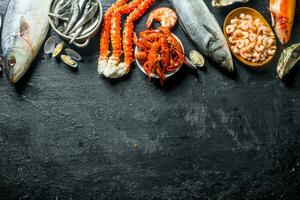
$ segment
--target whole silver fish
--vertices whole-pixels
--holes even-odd
[[[189,37],[203,54],[207,56],[220,65],[225,69],[229,71],[234,71],[234,68],[231,54],[228,45],[220,27],[215,17],[209,10],[203,0],[169,0],[177,12],[183,29]]]
[[[80,15],[80,7],[79,0],[76,0],[72,1],[72,3],[70,13],[70,18],[66,29],[63,33],[67,35],[75,25]]]
[[[55,3],[53,11],[54,16],[55,15],[61,15],[63,11],[64,12],[69,6],[70,8],[71,2],[72,1],[67,0],[57,0]],[[55,26],[58,26],[59,22],[59,19],[57,18],[55,18],[54,21]]]
[[[71,33],[75,32],[78,29],[88,22],[88,21],[94,17],[98,9],[98,4],[96,3],[89,2],[86,6],[82,16],[78,21],[71,31],[69,32]]]
[[[244,3],[250,1],[248,0],[212,0],[212,6],[217,7],[222,7],[234,4],[235,3]]]
[[[2,39],[1,43],[4,62],[4,68],[7,76],[12,83],[16,83],[23,76],[30,66],[32,62],[35,58],[47,34],[49,26],[48,17],[48,13],[51,0],[41,0],[37,2],[36,0],[11,0],[8,6],[6,14],[3,22]]]
[[[297,43],[285,49],[282,53],[279,60],[277,68],[277,72],[280,79],[283,79],[285,75],[287,75],[290,71],[296,64],[300,59],[300,43]]]

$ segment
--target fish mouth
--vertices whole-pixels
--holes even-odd
[[[222,67],[230,72],[232,72],[234,71],[234,67],[233,60],[229,51],[224,50],[224,45],[220,45],[219,47],[215,49],[211,55],[213,59],[214,60]]]
[[[225,61],[224,59],[220,64],[222,67],[226,68],[229,72],[233,72],[234,71],[234,67],[232,59],[226,58],[225,57]]]
[[[11,70],[7,76],[9,80],[12,84],[16,84],[23,76],[25,73],[26,72],[22,72],[19,70],[20,71],[16,70],[12,70],[12,72]]]
[[[7,66],[5,66],[5,72],[6,76],[10,82],[10,83],[15,84],[18,82],[25,73],[25,71],[23,72],[18,68]]]
[[[289,31],[287,30],[285,30],[278,28],[275,29],[276,35],[277,35],[279,40],[281,44],[286,44],[289,40],[290,36],[289,35]]]

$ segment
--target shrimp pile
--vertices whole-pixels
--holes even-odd
[[[155,1],[156,0],[133,0],[127,4],[128,0],[117,0],[108,10],[105,14],[103,20],[101,32],[100,45],[100,54],[98,64],[98,73],[108,78],[119,78],[125,76],[130,71],[133,60],[134,62],[133,47],[134,23],[142,17]],[[129,14],[124,25],[123,34],[123,38],[121,35],[121,23],[122,15],[126,15],[124,14]],[[110,41],[112,43],[113,53],[109,58],[110,50],[109,52]],[[121,62],[121,57],[124,52],[124,62]],[[122,47],[122,40],[123,42],[123,50]]]
[[[140,33],[140,39],[135,36],[134,41],[137,47],[138,47],[138,51],[135,53],[135,57],[137,60],[143,67],[150,80],[152,74],[156,74],[159,78],[162,86],[166,80],[166,74],[172,72],[176,71],[181,66],[184,61],[184,54],[183,49],[181,45],[177,40],[171,33],[169,29],[161,27],[157,30],[146,30]]]
[[[275,36],[271,29],[266,26],[259,18],[255,19],[250,15],[246,15],[242,13],[240,16],[235,18],[231,20],[229,25],[225,29],[226,34],[228,34],[232,52],[235,54],[239,55],[243,58],[250,62],[255,63],[260,63],[271,57],[275,54],[276,50]]]

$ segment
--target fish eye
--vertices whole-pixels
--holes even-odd
[[[11,58],[8,60],[8,64],[10,67],[14,67],[16,63],[16,62],[15,58]]]

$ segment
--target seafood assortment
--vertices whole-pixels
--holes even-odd
[[[114,50],[112,57],[108,58],[109,54],[109,45],[110,43],[109,38],[110,34],[120,28],[119,22],[115,23],[111,20],[117,19],[113,17],[114,13],[120,8],[125,9],[126,7],[126,0],[118,0],[105,14],[101,32],[100,45],[100,53],[98,65],[98,73],[108,78],[119,78],[125,76],[130,70],[132,64],[134,60],[133,45],[134,25],[136,21],[140,19],[151,6],[155,0],[144,0],[140,3],[137,3],[138,6],[128,6],[128,8],[132,8],[132,10],[128,9],[131,11],[125,22],[123,30],[123,36],[121,39],[121,34],[118,32],[115,36],[111,38],[111,43],[113,44]],[[123,45],[124,61],[122,62],[120,61],[120,57],[122,54],[120,47],[123,41]],[[132,4],[139,0],[133,0]],[[124,5],[125,4],[123,8],[122,7],[120,7]],[[113,26],[114,23],[116,26]]]
[[[56,33],[70,44],[83,48],[87,46],[97,30],[101,27],[100,42],[100,53],[98,61],[98,74],[108,78],[121,78],[129,73],[135,59],[139,67],[150,77],[158,78],[163,86],[167,78],[177,72],[183,64],[194,69],[202,68],[205,63],[205,56],[229,72],[235,71],[231,52],[243,63],[250,66],[261,66],[269,62],[275,54],[277,49],[275,37],[277,36],[281,44],[286,44],[291,37],[295,14],[296,0],[269,0],[269,8],[272,22],[276,35],[272,31],[268,23],[256,10],[244,7],[235,10],[228,14],[225,20],[223,33],[218,22],[203,0],[168,0],[173,8],[161,7],[150,11],[146,25],[146,30],[138,33],[134,33],[135,25],[140,18],[145,15],[156,0],[116,0],[102,17],[101,0],[41,0],[38,4],[32,0],[11,0],[8,6],[4,21],[0,18],[0,30],[2,28],[1,46],[3,55],[0,56],[0,65],[4,65],[4,70],[11,83],[17,83],[27,71],[37,54],[48,33],[49,23]],[[59,59],[72,69],[78,69],[78,62],[83,59],[77,52],[67,47],[64,41],[57,43],[56,37],[52,36],[46,40],[44,47],[44,53],[54,58]],[[281,80],[296,64],[300,59],[300,42],[285,49],[281,54],[277,68],[278,75]],[[183,44],[171,31],[175,26],[178,20],[185,33],[198,50],[189,51],[189,56],[185,55]],[[212,7],[223,7],[238,3],[246,3],[250,0],[211,0]],[[249,13],[242,12],[243,9],[250,9]],[[231,13],[237,14],[236,10],[239,10],[237,15],[232,18]],[[156,28],[157,22],[161,24]]]
[[[296,0],[270,0],[269,3],[269,9],[271,14],[272,20],[272,24],[279,39],[279,41],[283,44],[287,43],[289,41],[291,34],[294,21],[294,17],[295,11]]]
[[[234,4],[235,3],[244,3],[250,1],[248,0],[212,0],[212,6],[215,7],[222,7]]]
[[[35,58],[39,50],[43,43],[48,32],[49,24],[47,15],[51,1],[52,0],[42,0],[38,3],[34,0],[11,0],[8,6],[7,10],[6,15],[3,22],[2,37],[1,44],[3,56],[4,64],[4,70],[7,76],[11,83],[17,83],[23,76],[30,66],[32,62]]]
[[[180,20],[182,27],[191,40],[194,42],[199,51],[210,58],[224,68],[230,72],[234,71],[234,67],[232,57],[227,42],[219,25],[215,17],[209,10],[203,0],[192,0],[194,1],[186,0],[180,0],[182,1],[174,0],[169,0],[175,9]]]
[[[275,36],[271,29],[266,25],[264,23],[261,19],[253,17],[252,15],[248,14],[241,13],[240,16],[234,18],[230,20],[230,24],[225,27],[225,33],[227,34],[231,49],[233,53],[240,56],[244,59],[250,62],[255,63],[262,63],[268,59],[269,57],[273,57],[276,51],[276,45]]]
[[[166,75],[174,72],[178,70],[184,61],[184,51],[182,46],[180,42],[176,39],[168,27],[161,27],[157,30],[146,30],[140,33],[140,38],[135,37],[134,41],[137,47],[137,51],[135,53],[135,57],[146,73],[150,79],[154,74],[158,76],[162,86],[166,80]]]
[[[290,71],[296,64],[300,59],[300,43],[297,43],[285,49],[282,53],[279,60],[277,68],[277,72],[280,79],[283,79],[285,75],[287,75]]]

